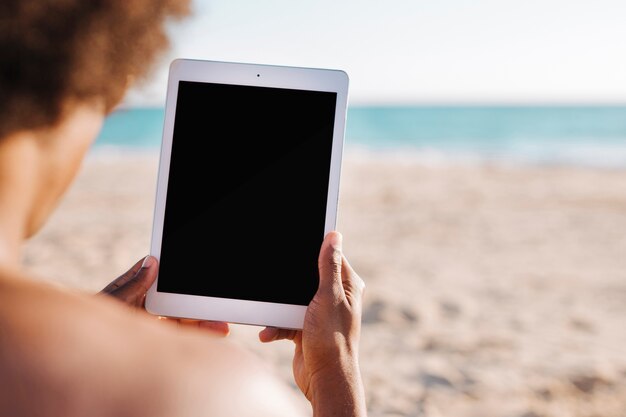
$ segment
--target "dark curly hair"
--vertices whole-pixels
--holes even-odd
[[[0,0],[0,138],[21,130],[51,126],[60,120],[66,102],[84,102],[96,98],[104,99],[107,113],[122,100],[130,82],[146,76],[158,54],[168,46],[165,24],[168,18],[180,19],[190,13],[189,0]]]

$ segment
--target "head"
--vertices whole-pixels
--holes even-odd
[[[0,10],[0,217],[18,209],[27,214],[22,237],[29,237],[41,226],[77,173],[84,155],[99,132],[104,118],[120,103],[129,87],[146,76],[159,55],[168,45],[165,25],[168,19],[184,17],[188,12],[188,0],[1,0]]]

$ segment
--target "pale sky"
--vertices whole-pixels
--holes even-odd
[[[564,103],[611,102],[626,103],[626,0],[359,0],[192,0],[195,13],[181,23],[171,26],[172,46],[147,83],[131,92],[126,99],[127,104],[160,105],[164,104],[168,63],[174,57],[341,69],[350,75],[350,104],[433,103]]]

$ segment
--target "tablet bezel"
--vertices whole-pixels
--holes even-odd
[[[333,69],[314,68],[190,59],[176,59],[170,64],[165,107],[165,113],[156,191],[150,254],[160,260],[162,238],[176,107],[179,81],[187,81],[332,92],[337,94],[334,125],[324,234],[336,228],[337,210],[347,108],[349,79],[345,71]],[[145,307],[149,313],[161,316],[206,320],[294,329],[302,329],[306,306],[161,292],[157,291],[158,277],[147,293]]]

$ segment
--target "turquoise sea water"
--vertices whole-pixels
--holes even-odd
[[[388,152],[414,153],[418,157],[430,160],[465,160],[476,161],[489,160],[547,164],[569,164],[616,168],[626,168],[626,106],[398,106],[364,107],[349,107],[346,128],[346,150],[368,150],[379,153]],[[126,108],[117,111],[108,117],[95,145],[96,149],[110,148],[158,148],[160,145],[164,113],[162,108]]]

